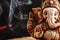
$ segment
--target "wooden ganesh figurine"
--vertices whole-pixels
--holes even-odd
[[[29,18],[27,23],[27,29],[31,36],[33,37],[40,40],[60,40],[60,5],[59,5],[59,1],[58,0],[42,0],[41,8],[40,7],[37,7],[37,8],[32,8],[32,11],[29,12]],[[38,23],[38,25],[35,25],[35,22],[34,21],[36,19]],[[34,18],[36,18],[34,19]]]

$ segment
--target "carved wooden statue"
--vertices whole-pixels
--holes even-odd
[[[32,37],[42,40],[60,40],[60,8],[59,1],[57,0],[42,0],[41,9],[40,7],[34,8],[33,7],[31,12],[29,12],[29,18],[27,23],[27,27],[28,31]],[[35,18],[34,20],[35,17],[38,23],[38,25],[33,24],[36,22],[34,22]]]

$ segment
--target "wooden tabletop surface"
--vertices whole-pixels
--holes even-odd
[[[35,38],[31,37],[20,37],[22,38],[18,38],[8,39],[9,40],[37,40]]]

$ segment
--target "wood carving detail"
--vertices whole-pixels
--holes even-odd
[[[28,31],[32,37],[33,36],[35,38],[37,38],[41,40],[41,39],[46,40],[60,40],[60,8],[59,1],[57,0],[43,0],[42,2],[41,9],[40,7],[34,8],[33,7],[31,12],[29,12],[29,18],[27,23],[27,27]],[[34,17],[35,17],[38,23],[39,24],[35,26],[35,25],[34,22],[35,24],[34,19],[35,21]]]

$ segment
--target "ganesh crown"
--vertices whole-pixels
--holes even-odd
[[[47,7],[54,7],[58,9],[59,11],[60,7],[59,2],[58,0],[42,0],[42,6],[41,4],[42,9],[46,8]]]

